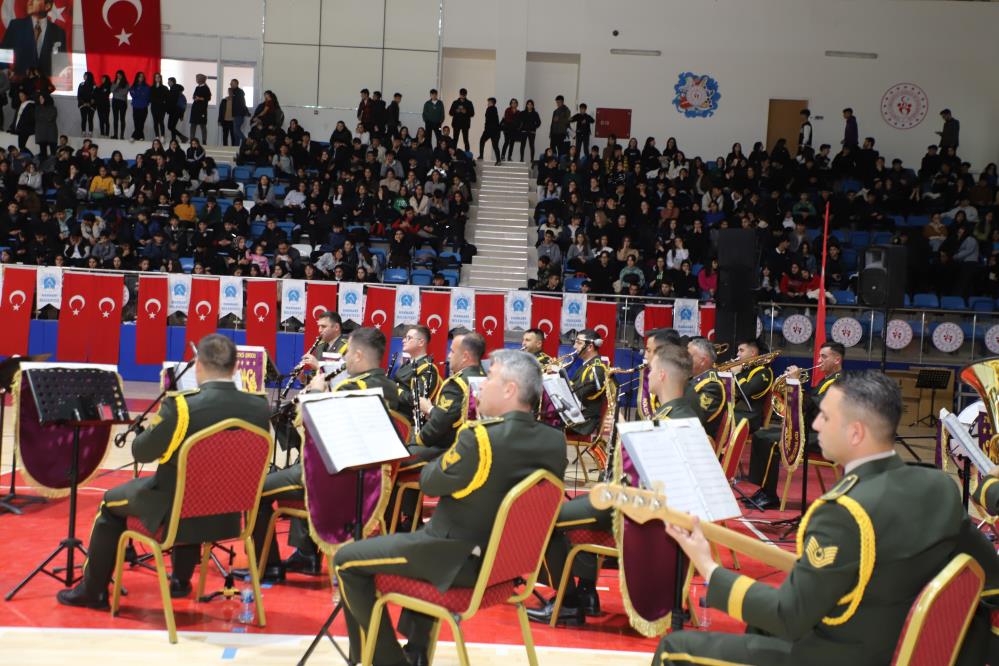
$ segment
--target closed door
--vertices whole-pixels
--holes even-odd
[[[787,144],[787,148],[792,156],[797,153],[799,132],[802,119],[799,113],[808,107],[808,100],[770,99],[769,104],[767,135],[767,151],[772,151],[778,139],[784,138]]]

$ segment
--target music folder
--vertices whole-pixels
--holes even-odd
[[[543,374],[543,386],[544,390],[566,425],[572,425],[579,424],[585,421],[578,398],[572,390],[565,378],[560,374]]]
[[[308,398],[300,402],[304,426],[311,435],[328,473],[332,475],[351,468],[362,468],[409,457],[409,453],[399,436],[381,397],[381,389],[357,390],[332,393],[307,394]]]
[[[642,421],[617,424],[622,442],[638,473],[642,485],[652,490],[661,487],[671,508],[697,516],[703,520],[712,522],[739,517],[742,513],[706,434],[697,418],[684,418],[658,421]]]

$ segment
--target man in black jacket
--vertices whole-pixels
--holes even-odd
[[[470,151],[469,138],[469,131],[471,119],[475,115],[475,111],[473,103],[467,99],[467,91],[464,87],[459,90],[459,97],[452,102],[449,111],[449,115],[452,119],[451,123],[454,130],[454,142],[456,146],[459,139],[464,133],[464,151]]]
[[[487,139],[491,142],[496,160],[496,164],[500,165],[500,148],[499,144],[500,130],[500,122],[495,97],[490,97],[487,101],[487,106],[485,114],[485,124],[484,129],[479,141],[479,152],[478,159],[483,160],[483,152]]]

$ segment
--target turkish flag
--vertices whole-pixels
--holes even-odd
[[[277,296],[277,280],[249,280],[246,285],[246,341],[248,345],[261,346],[265,347],[271,360],[276,362]]]
[[[191,294],[187,316],[184,356],[185,360],[191,359],[192,354],[190,342],[196,344],[205,336],[216,332],[218,319],[219,284],[217,278],[193,278],[191,286]]]
[[[142,275],[139,281],[136,314],[136,327],[135,360],[136,364],[160,364],[166,360],[167,342],[167,324],[168,278]]]
[[[98,82],[104,73],[114,79],[115,70],[122,69],[129,81],[133,81],[137,72],[145,72],[147,83],[151,83],[153,73],[160,70],[161,44],[160,0],[82,0],[84,38],[87,55],[87,70],[93,72]]]
[[[338,287],[337,283],[313,282],[308,282],[306,286],[306,311],[302,354],[307,350],[304,345],[311,346],[318,336],[318,317],[328,311],[336,311],[338,302]]]
[[[599,351],[600,355],[607,357],[613,366],[616,335],[616,324],[617,308],[615,302],[601,302],[589,300],[587,304],[586,321],[586,327],[592,329],[603,339]]]
[[[662,305],[646,305],[643,311],[644,325],[644,337],[648,337],[649,332],[658,329],[672,327],[673,321],[673,310],[672,306]]]
[[[475,299],[476,315],[479,332],[484,336],[486,344],[486,357],[494,350],[504,348],[505,322],[505,295],[500,293],[476,293]]]
[[[3,287],[0,304],[0,321],[4,322],[0,330],[0,356],[27,355],[32,308],[35,290],[36,274],[34,269],[7,267],[3,273]]]
[[[558,357],[561,327],[561,313],[562,301],[561,297],[536,296],[532,296],[532,327],[540,329],[545,335],[543,346],[543,351],[553,357]]]
[[[67,362],[86,362],[93,319],[91,313],[96,312],[96,304],[92,297],[92,283],[96,276],[82,273],[65,272],[63,276],[62,299],[59,318],[57,346],[57,360]]]
[[[88,363],[118,364],[121,320],[121,313],[124,297],[124,275],[95,275],[91,284],[92,294],[96,308],[91,314],[93,321],[90,330],[88,353]]]
[[[712,303],[700,304],[699,311],[699,316],[700,334],[710,340],[715,340],[716,314],[716,306]]]
[[[446,291],[441,292],[435,291],[421,290],[421,300],[420,323],[428,328],[432,334],[428,347],[428,353],[433,357],[438,368],[442,375],[444,374],[448,347],[447,335],[448,333],[447,326],[450,314],[450,293]]]
[[[386,337],[386,346],[382,361],[382,367],[387,366],[388,356],[394,323],[396,294],[393,287],[368,286],[366,291],[363,326],[378,328]]]

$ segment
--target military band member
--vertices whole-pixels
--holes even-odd
[[[431,332],[426,326],[414,325],[407,329],[402,340],[402,351],[411,359],[399,368],[394,377],[401,391],[401,412],[408,417],[412,417],[414,409],[418,409],[418,397],[427,397],[431,402],[435,400],[441,388],[442,378],[432,358],[427,353]]]
[[[573,346],[582,363],[575,373],[570,383],[571,388],[579,401],[584,422],[567,427],[577,434],[589,435],[599,429],[603,406],[607,398],[607,367],[600,357],[598,348],[602,341],[594,329],[584,329],[576,335]]]
[[[702,424],[706,433],[711,437],[715,437],[722,422],[726,406],[724,385],[718,377],[714,367],[717,357],[713,343],[702,337],[690,339],[687,348],[693,363],[693,375],[688,385],[686,396]]]
[[[236,364],[236,348],[230,338],[213,333],[202,338],[198,345],[194,370],[199,388],[187,391],[167,393],[148,429],[137,436],[132,444],[133,456],[138,463],[160,462],[154,475],[135,479],[106,492],[93,525],[81,582],[74,588],[62,590],[57,594],[58,601],[64,605],[108,608],[108,587],[114,566],[119,537],[125,530],[127,517],[137,517],[150,532],[155,533],[169,520],[177,482],[179,450],[187,437],[227,418],[237,418],[267,430],[269,411],[265,396],[238,391],[232,380]],[[191,591],[190,580],[197,562],[199,547],[195,545],[178,545],[173,550],[173,572],[170,582],[171,597],[186,597]],[[203,519],[195,529],[181,523],[177,543],[197,544],[231,525],[234,533],[238,533],[241,519],[238,514]]]
[[[545,339],[545,333],[540,329],[536,328],[532,328],[525,331],[522,337],[522,350],[532,354],[539,362],[543,368],[552,363],[553,359],[543,351],[543,347]]]
[[[410,452],[425,458],[432,458],[455,443],[458,431],[467,418],[470,396],[469,377],[485,377],[481,365],[481,360],[485,353],[485,340],[481,334],[473,332],[454,334],[448,358],[451,375],[445,380],[435,402],[423,396],[419,400],[420,410],[425,419],[423,427],[415,434],[415,446],[410,448]]]
[[[999,465],[992,470],[989,476],[983,480],[972,494],[972,499],[989,513],[993,515],[999,514],[999,477]]]
[[[733,367],[732,371],[736,380],[735,411],[736,423],[744,418],[748,420],[750,432],[754,432],[761,427],[765,412],[769,408],[770,392],[774,379],[773,372],[769,365],[758,365],[750,368]],[[736,358],[740,360],[746,360],[764,353],[762,346],[757,340],[751,339],[738,344]]]
[[[675,344],[663,344],[651,356],[649,378],[650,387],[662,405],[653,417],[661,419],[696,417],[684,395],[684,390],[691,373],[691,360],[685,348]],[[563,504],[546,551],[541,578],[548,578],[548,584],[554,591],[560,583],[566,558],[571,548],[567,533],[576,529],[611,531],[613,510],[602,510],[594,508],[585,494]],[[586,616],[600,616],[600,603],[596,588],[597,572],[596,557],[589,553],[582,553],[574,559],[572,574],[569,578],[559,613],[559,622],[574,626],[583,625]],[[554,607],[554,597],[539,609],[528,609],[528,617],[535,622],[550,623]]]
[[[805,664],[816,666],[890,664],[910,606],[927,582],[958,553],[969,553],[986,572],[986,587],[995,587],[999,565],[994,549],[968,519],[955,484],[938,470],[904,464],[894,452],[895,435],[902,410],[900,392],[894,381],[875,371],[845,374],[827,392],[813,425],[823,456],[844,467],[845,477],[809,509],[798,530],[799,559],[780,587],[762,584],[716,564],[699,525],[690,532],[670,525],[666,530],[678,541],[708,585],[707,603],[750,625],[745,635],[683,631],[664,637],[652,664],[736,664],[773,666]],[[959,664],[984,664],[988,631],[986,619],[978,613],[963,647]]]
[[[746,501],[748,507],[764,509],[778,507],[780,503],[776,488],[779,474],[780,454],[776,451],[771,455],[774,445],[780,441],[781,426],[771,426],[766,429],[760,430],[753,434],[750,464],[749,481],[761,486],[759,491]],[[829,341],[820,348],[819,359],[819,367],[824,375],[822,382],[814,389],[803,384],[803,416],[806,427],[806,454],[817,449],[817,441],[809,426],[814,420],[819,411],[819,406],[827,391],[841,376],[845,348],[841,344]],[[793,365],[788,367],[786,374],[789,379],[800,379],[801,369]]]
[[[465,423],[459,430],[454,444],[422,469],[420,483],[424,494],[441,498],[431,520],[419,531],[375,537],[341,547],[334,558],[334,567],[346,612],[352,663],[360,663],[362,631],[367,631],[376,597],[374,576],[378,574],[400,575],[427,581],[443,592],[453,587],[471,587],[476,580],[500,504],[513,486],[540,468],[562,478],[566,465],[566,448],[561,433],[536,421],[531,412],[540,400],[541,374],[538,362],[525,352],[501,349],[492,353],[489,373],[478,396],[478,409],[492,417]],[[387,613],[383,616],[378,635],[365,638],[375,642],[374,664],[425,664],[433,619],[404,609],[399,622],[399,630],[409,638],[405,653],[398,643]]]
[[[673,329],[664,328],[649,331],[646,337],[643,353],[643,363],[646,367],[640,371],[639,384],[638,413],[641,419],[645,420],[653,418],[659,406],[657,398],[648,385],[648,365],[658,349],[667,344],[679,346],[685,346],[680,335]]]
[[[334,353],[343,356],[347,353],[348,336],[343,333],[342,320],[339,314],[333,311],[326,311],[318,317],[317,322],[318,332],[321,339],[320,343],[312,353],[308,353],[303,356],[300,362],[303,366],[303,371],[315,372],[319,367],[325,353]]]
[[[328,390],[335,391],[382,388],[384,402],[390,410],[399,410],[399,386],[386,376],[385,370],[380,367],[387,343],[384,334],[376,328],[358,328],[351,332],[345,358],[347,377]],[[284,579],[286,572],[291,571],[315,575],[322,574],[321,555],[309,533],[308,524],[304,519],[292,518],[289,530],[289,544],[297,549],[285,560],[281,561],[277,546],[271,546],[268,555],[268,562],[262,563],[263,569],[262,579],[268,582],[278,582]],[[261,553],[268,523],[273,513],[275,500],[303,500],[304,494],[301,462],[285,468],[271,472],[265,480],[253,535],[258,558]],[[310,385],[310,390],[326,390],[324,378],[320,372]],[[247,572],[237,570],[238,575]]]

